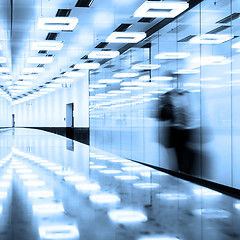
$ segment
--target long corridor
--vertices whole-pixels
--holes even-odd
[[[72,239],[97,240],[152,240],[156,239],[173,240],[202,240],[215,239],[219,240],[240,239],[240,201],[220,193],[174,177],[167,174],[96,149],[92,149],[85,145],[54,134],[38,130],[26,129],[9,129],[0,132],[0,163],[1,167],[0,178],[0,240]]]

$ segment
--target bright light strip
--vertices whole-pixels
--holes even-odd
[[[135,77],[139,75],[139,73],[116,73],[112,76],[115,78],[127,78],[127,77],[131,78]]]
[[[120,198],[117,196],[113,194],[103,193],[99,194],[97,194],[89,196],[90,201],[97,204],[115,204],[119,202],[120,202]]]
[[[7,80],[8,80],[12,79],[11,75],[2,75],[1,78]]]
[[[235,208],[239,210],[240,210],[240,203],[236,203],[235,205],[234,203]]]
[[[129,162],[129,160],[123,159],[112,159],[114,160],[109,160],[110,162],[117,163],[125,163]]]
[[[150,177],[154,175],[163,176],[168,176],[168,174],[163,172],[155,171],[144,171],[146,172],[142,172],[139,174],[143,177]]]
[[[156,183],[137,183],[133,184],[134,187],[142,189],[151,189],[158,188],[160,185]]]
[[[107,86],[106,84],[91,84],[90,83],[89,88],[103,88]]]
[[[39,176],[34,174],[22,174],[18,176],[22,179],[34,179],[39,178]]]
[[[152,77],[151,80],[156,81],[170,81],[174,79],[173,77],[165,76],[154,76],[156,77]]]
[[[44,162],[39,165],[46,167],[44,166],[56,166],[56,163],[48,162]]]
[[[132,87],[128,86],[130,87],[123,87],[120,89],[127,90],[141,90],[144,88],[140,87]]]
[[[198,69],[180,69],[175,72],[173,73],[176,74],[196,74],[200,73],[200,70]]]
[[[106,40],[106,42],[117,43],[136,43],[140,41],[146,37],[146,33],[144,32],[113,32]]]
[[[168,235],[152,235],[148,236],[143,236],[137,239],[138,240],[180,240],[179,238],[167,236]]]
[[[192,212],[196,215],[200,215],[207,218],[212,219],[219,219],[228,218],[232,215],[230,213],[225,210],[215,209],[196,209]]]
[[[234,37],[233,35],[223,34],[203,34],[205,35],[197,36],[193,37],[189,42],[191,43],[198,44],[219,44],[229,40],[233,38]]]
[[[4,206],[0,205],[0,214],[2,214],[2,211],[3,207]]]
[[[74,69],[96,69],[100,67],[100,64],[98,63],[78,63],[80,64],[76,64],[74,67]]]
[[[78,191],[85,192],[97,191],[101,189],[101,187],[96,183],[79,183],[81,184],[76,184],[75,186]]]
[[[129,172],[133,171],[137,171],[135,172],[142,171],[146,170],[146,167],[141,166],[137,166],[135,167],[123,167],[122,170],[125,171],[131,171]]]
[[[45,182],[40,180],[36,181],[24,181],[23,184],[28,187],[40,187],[45,185]]]
[[[33,212],[36,214],[55,214],[64,212],[64,209],[62,204],[60,203],[53,203],[49,204],[37,204],[33,205]]]
[[[216,191],[206,188],[195,188],[197,189],[193,189],[194,194],[198,196],[199,197],[209,198],[210,196],[210,198],[213,197],[217,197],[222,195],[223,194]]]
[[[0,199],[6,199],[7,197],[7,192],[4,192],[0,191]]]
[[[58,78],[54,80],[54,82],[59,83],[71,83],[75,80],[68,78]]]
[[[84,176],[74,175],[72,176],[68,176],[64,177],[64,180],[68,182],[77,182],[86,181],[86,178]]]
[[[161,2],[151,1],[145,1],[134,13],[134,17],[138,17],[153,18],[173,18],[175,17],[184,11],[189,7],[189,4],[186,2],[181,2],[165,1]]]
[[[0,188],[8,188],[10,186],[10,182],[8,181],[1,181],[0,184]]]
[[[106,170],[101,170],[98,172],[105,174],[118,174],[122,172],[119,170],[108,169]]]
[[[115,90],[112,90],[107,93],[113,94],[111,93],[116,94],[124,94],[131,93],[131,91]]]
[[[119,51],[92,51],[88,56],[88,58],[95,58],[93,59],[99,58],[103,59],[107,58],[105,59],[110,59],[115,57],[119,55]]]
[[[156,194],[157,197],[161,199],[170,200],[185,200],[189,199],[189,196],[185,194],[177,193],[163,193],[159,194]]]
[[[45,68],[41,67],[38,67],[34,68],[24,68],[23,71],[25,73],[41,73],[45,71]]]
[[[54,18],[39,18],[38,25],[38,29],[49,30],[60,30],[58,31],[65,30],[73,30],[76,26],[78,23],[78,18],[74,17],[56,17]]]
[[[231,60],[226,58],[227,57],[221,56],[210,56],[208,57],[202,57],[201,60],[201,64],[202,66],[207,65],[222,65],[226,64],[231,63]],[[198,61],[199,63],[199,59],[196,59],[192,61]]]
[[[34,198],[45,198],[54,197],[54,195],[53,191],[45,190],[39,190],[41,191],[37,190],[39,191],[30,191],[28,192],[28,196]]]
[[[157,54],[155,57],[155,59],[182,59],[187,57],[190,56],[190,53],[184,52],[164,52]]]
[[[101,84],[101,83],[110,84],[119,83],[124,80],[120,79],[101,79],[97,82]]]
[[[44,41],[40,42],[33,42],[31,48],[33,50],[61,50],[63,46],[63,42],[59,41]]]
[[[6,57],[0,57],[0,63],[6,63],[7,61]]]
[[[19,79],[28,80],[36,80],[38,77],[38,75],[36,74],[32,75],[21,75],[17,78]]]
[[[31,85],[34,83],[30,81],[16,81],[15,84],[18,85],[26,86],[27,85]]]
[[[92,169],[101,169],[108,168],[106,166],[102,165],[93,165],[89,167]]]
[[[27,63],[42,64],[52,63],[53,59],[53,57],[30,57],[27,59]]]
[[[32,170],[30,169],[18,169],[17,168],[16,173],[32,173]]]
[[[52,239],[50,240],[59,239],[66,239],[79,238],[79,232],[76,226],[74,225],[64,225],[60,224],[58,225],[40,226],[39,229],[39,234],[41,239]]]
[[[62,84],[60,83],[49,83],[51,84],[47,84],[46,86],[52,88],[57,88],[62,87]]]
[[[85,73],[76,71],[71,71],[73,72],[66,72],[62,75],[65,77],[81,77],[85,76]]]
[[[135,70],[139,70],[143,69],[146,70],[150,70],[157,69],[161,67],[161,65],[155,64],[135,64],[137,65],[133,65],[131,69]]]
[[[130,180],[137,180],[140,178],[138,176],[128,175],[121,175],[119,176],[114,176],[115,179],[127,181]]]
[[[55,173],[56,175],[65,176],[69,176],[74,174],[74,172],[70,170],[65,170],[67,171],[63,170],[65,171],[56,171]]]
[[[12,179],[12,175],[10,174],[6,174],[2,176],[2,180],[3,179],[9,180]]]
[[[63,167],[59,166],[51,166],[46,168],[49,170],[55,171],[59,171],[63,169]]]
[[[0,67],[0,72],[10,72],[9,68],[5,67]]]
[[[121,210],[113,210],[108,212],[108,215],[113,222],[125,224],[123,223],[132,223],[145,222],[148,220],[147,218],[142,212],[133,210],[127,210],[123,209]]]

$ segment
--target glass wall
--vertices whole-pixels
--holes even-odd
[[[207,0],[198,5],[152,35],[143,47],[136,47],[109,61],[90,74],[90,145],[123,157],[176,171],[180,171],[232,187],[240,188],[240,164],[238,160],[240,153],[239,147],[240,139],[240,90],[240,41],[239,37],[240,5],[239,1],[222,0],[218,1]]]

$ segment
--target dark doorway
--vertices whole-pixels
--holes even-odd
[[[73,139],[74,139],[74,103],[68,103],[70,104],[66,104],[66,137]]]
[[[12,126],[14,129],[15,125],[15,114],[12,114]]]

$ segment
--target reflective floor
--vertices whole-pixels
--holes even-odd
[[[152,240],[157,239],[172,240],[176,239],[183,240],[218,239],[216,240],[240,239],[240,201],[212,190],[191,183],[152,169],[101,151],[57,135],[38,130],[24,129],[16,129],[0,132],[0,232],[0,240],[14,239],[18,240],[59,239],[110,240]]]

